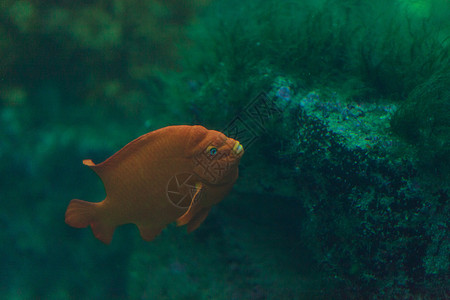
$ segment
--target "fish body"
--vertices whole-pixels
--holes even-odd
[[[186,225],[189,232],[195,230],[205,219],[213,205],[221,201],[229,192],[238,177],[238,165],[244,151],[238,142],[217,131],[207,129],[201,126],[180,125],[162,128],[148,133],[131,142],[102,163],[95,165],[90,159],[82,162],[95,171],[103,182],[107,196],[102,202],[92,203],[77,199],[71,201],[66,211],[65,220],[68,225],[77,228],[91,227],[94,234],[98,239],[107,244],[111,242],[115,228],[120,225],[130,223],[136,224],[144,241],[151,241],[170,223],[176,221],[179,226]]]

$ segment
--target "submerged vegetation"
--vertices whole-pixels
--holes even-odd
[[[225,13],[221,18],[215,12],[203,24],[208,36],[206,43],[200,43],[200,58],[195,63],[203,72],[194,71],[215,80],[219,74],[229,77],[219,79],[243,85],[241,78],[251,79],[258,75],[272,76],[278,74],[295,76],[303,88],[313,88],[323,84],[343,85],[343,89],[352,98],[368,101],[372,98],[388,98],[395,101],[402,101],[412,90],[415,86],[424,82],[443,65],[448,65],[450,61],[449,45],[450,41],[448,3],[440,0],[424,3],[427,8],[426,15],[417,15],[408,10],[406,2],[376,1],[289,1],[282,3],[266,0],[264,4],[252,2],[244,4],[236,0],[233,6],[240,8],[233,11],[231,16]],[[230,2],[223,2],[216,10],[225,11]]]
[[[421,169],[429,179],[437,181],[437,186],[450,183],[450,64],[445,64],[442,68],[436,72],[425,81],[414,89],[394,116],[391,123],[393,131],[405,140],[408,144],[412,146],[418,158]]]
[[[7,0],[0,5],[0,146],[2,179],[0,183],[4,205],[0,217],[4,229],[0,235],[4,246],[0,251],[6,262],[2,269],[0,293],[11,297],[61,299],[78,298],[221,299],[398,298],[449,299],[449,262],[450,102],[450,2],[446,0],[399,0],[361,1],[357,0],[225,1],[63,1]],[[88,231],[72,231],[63,224],[64,209],[71,198],[100,199],[103,191],[96,178],[79,163],[86,157],[100,162],[131,139],[150,130],[173,124],[200,124],[220,131],[236,120],[247,121],[256,139],[241,162],[241,176],[229,198],[215,209],[200,229],[189,236],[169,227],[166,234],[147,245],[126,226],[117,232],[110,248],[98,244]],[[252,115],[251,106],[261,94],[277,107],[275,115]]]

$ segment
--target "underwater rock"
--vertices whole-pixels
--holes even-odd
[[[301,222],[300,238],[307,241],[317,263],[328,276],[333,292],[343,298],[352,297],[363,298],[377,295],[381,297],[415,297],[422,295],[442,298],[443,288],[448,282],[445,269],[431,268],[432,261],[442,260],[447,266],[449,258],[442,253],[430,250],[445,244],[446,237],[439,233],[437,223],[448,209],[446,190],[441,186],[431,188],[418,174],[417,164],[397,154],[399,141],[390,133],[389,122],[397,107],[392,104],[370,104],[345,102],[335,93],[325,93],[325,98],[320,92],[314,91],[293,99],[294,106],[290,106],[291,114],[296,115],[297,130],[290,135],[297,137],[297,143],[291,148],[290,155],[296,184],[298,199],[303,205],[306,216]],[[437,226],[429,226],[430,221]]]

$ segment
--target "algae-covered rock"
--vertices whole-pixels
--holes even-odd
[[[249,195],[248,190],[256,192],[232,211],[236,214],[243,210],[248,218],[263,216],[265,222],[270,223],[285,239],[296,238],[302,247],[296,251],[304,254],[306,248],[315,267],[310,271],[323,279],[319,285],[328,294],[332,294],[339,298],[379,298],[417,297],[444,299],[445,286],[449,284],[445,268],[450,262],[446,254],[448,233],[447,226],[443,220],[448,211],[448,193],[442,185],[432,185],[424,179],[413,158],[397,154],[405,145],[390,132],[389,122],[397,108],[393,104],[350,102],[334,92],[317,90],[310,92],[297,91],[289,95],[288,87],[298,85],[294,79],[284,80],[279,77],[275,79],[271,89],[266,94],[269,99],[278,104],[290,96],[289,103],[275,121],[266,123],[266,130],[246,152],[247,158],[243,164],[242,187],[238,184],[236,188],[238,195]],[[301,257],[290,254],[293,261],[301,261]],[[257,191],[270,194],[267,199],[259,195]],[[289,231],[284,227],[284,223],[289,224]]]
[[[328,278],[327,288],[341,298],[367,298],[374,297],[389,298],[421,296],[440,299],[445,295],[445,286],[449,284],[446,270],[437,265],[448,266],[449,259],[444,250],[448,247],[448,227],[442,221],[449,208],[447,191],[443,185],[431,184],[424,179],[413,159],[395,156],[399,143],[387,130],[393,110],[383,105],[359,105],[341,101],[338,97],[334,99],[325,99],[316,92],[294,100],[300,103],[297,113],[298,128],[293,133],[298,139],[298,144],[288,154],[295,167],[295,177],[298,199],[304,206],[306,215],[302,223],[301,239],[307,240],[315,259]],[[450,116],[447,112],[435,124],[445,127]],[[435,78],[434,86],[441,91],[436,94],[444,93],[448,84],[438,85]],[[438,143],[438,137],[433,135],[434,143]],[[446,132],[441,129],[438,133]]]

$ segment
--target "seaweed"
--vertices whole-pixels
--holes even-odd
[[[371,101],[367,98],[388,98],[394,101],[403,101],[415,86],[424,82],[444,64],[449,62],[448,33],[449,22],[440,11],[448,11],[448,3],[437,0],[432,2],[427,16],[418,16],[408,12],[408,5],[389,1],[379,1],[375,3],[355,1],[339,1],[330,0],[321,2],[307,1],[291,1],[280,3],[270,1],[257,5],[253,2],[236,4],[238,8],[231,17],[224,6],[230,3],[216,5],[222,13],[220,17],[213,11],[214,18],[205,18],[201,24],[203,32],[196,31],[200,48],[193,47],[187,56],[198,57],[197,61],[191,60],[191,65],[203,67],[197,70],[197,76],[205,76],[211,80],[223,80],[225,90],[230,83],[241,84],[243,79],[251,80],[256,74],[276,75],[280,73],[299,78],[304,89],[327,85],[342,86],[350,97]],[[199,57],[197,53],[208,53],[208,50],[215,55],[203,55]],[[225,68],[215,68],[219,65]]]
[[[447,63],[438,71],[422,84],[416,87],[411,93],[407,100],[394,115],[391,121],[391,125],[393,132],[397,134],[413,147],[422,170],[426,175],[431,176],[431,181],[435,181],[437,185],[443,184],[443,188],[448,188],[448,183],[450,179],[450,64]]]

